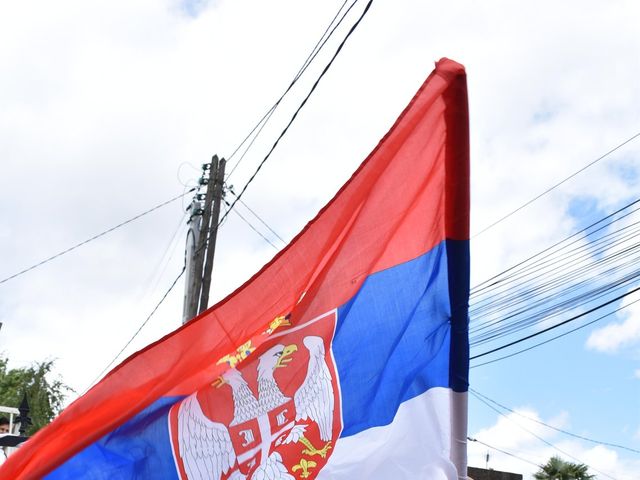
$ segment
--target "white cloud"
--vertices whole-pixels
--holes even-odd
[[[626,347],[637,346],[640,342],[640,303],[630,304],[639,298],[639,294],[631,294],[623,300],[622,306],[627,306],[627,308],[621,312],[622,321],[611,323],[592,332],[586,342],[587,347],[597,351],[609,353],[615,353]]]
[[[533,475],[539,468],[532,464],[544,464],[551,456],[556,455],[570,462],[583,463],[591,467],[590,472],[596,474],[599,479],[609,475],[619,480],[632,480],[640,467],[640,461],[632,458],[623,458],[613,449],[599,445],[594,446],[585,442],[570,439],[551,429],[525,419],[518,415],[511,413],[505,417],[500,416],[492,426],[470,434],[471,437],[490,445],[496,449],[489,448],[477,442],[470,442],[468,447],[469,465],[484,468],[486,464],[486,453],[490,454],[489,467],[493,469],[523,474],[525,480],[533,480]],[[554,419],[543,420],[534,409],[516,409],[518,413],[559,428],[568,420],[568,414],[563,413]],[[496,448],[513,455],[514,456],[499,452]]]

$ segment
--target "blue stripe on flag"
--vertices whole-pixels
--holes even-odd
[[[158,400],[117,429],[83,450],[46,476],[46,480],[74,480],[78,479],[105,480],[128,480],[138,478],[166,480],[178,480],[169,439],[167,415],[171,405],[185,397],[165,397]]]
[[[451,245],[443,242],[427,253],[413,260],[369,276],[356,296],[338,310],[338,325],[333,344],[333,350],[340,380],[344,429],[341,436],[346,437],[370,428],[390,424],[400,404],[434,387],[450,387],[450,367],[451,323],[447,251]],[[466,377],[465,372],[459,371],[452,378]],[[457,360],[456,365],[465,364]]]

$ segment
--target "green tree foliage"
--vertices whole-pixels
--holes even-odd
[[[583,464],[578,464],[565,461],[558,456],[554,456],[544,465],[541,468],[533,477],[537,480],[590,480],[595,478],[594,475],[588,474],[588,467]]]
[[[28,367],[7,369],[8,359],[0,355],[0,405],[18,408],[25,392],[31,409],[29,414],[34,424],[27,429],[27,434],[31,435],[52,421],[62,408],[66,394],[72,390],[59,378],[51,380],[51,376],[55,361],[36,362]]]

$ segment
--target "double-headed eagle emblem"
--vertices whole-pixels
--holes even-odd
[[[316,460],[325,459],[329,453],[333,436],[334,408],[335,399],[331,373],[326,361],[324,340],[318,336],[305,336],[302,342],[309,354],[306,376],[291,399],[284,394],[273,375],[276,370],[287,367],[295,358],[299,346],[276,344],[259,356],[257,364],[257,396],[234,363],[228,362],[231,367],[216,384],[218,388],[230,388],[233,401],[233,418],[227,425],[209,418],[204,412],[196,394],[187,397],[179,404],[177,416],[177,451],[187,480],[267,480],[290,480],[315,477]],[[317,449],[309,438],[308,429],[312,429],[323,445]],[[292,445],[299,446],[296,459],[283,459]]]

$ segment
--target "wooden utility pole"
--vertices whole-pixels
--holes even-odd
[[[203,165],[203,175],[200,183],[207,186],[207,191],[204,197],[204,205],[200,205],[201,195],[197,195],[191,206],[192,212],[189,223],[190,225],[187,237],[187,265],[183,314],[183,323],[187,322],[208,308],[208,302],[220,210],[223,193],[225,160],[214,155],[210,164]],[[207,171],[208,177],[203,176]]]
[[[210,215],[210,220],[208,241],[206,251],[206,257],[200,297],[200,304],[198,313],[201,313],[208,308],[208,302],[210,290],[212,269],[213,265],[221,205],[224,193],[224,177],[226,161],[223,157],[217,164],[213,184],[209,183],[208,190],[213,190],[213,206]]]
[[[199,290],[199,275],[196,274],[195,261],[195,257],[199,242],[203,211],[201,202],[196,195],[188,209],[189,213],[188,228],[185,251],[186,260],[185,283],[185,291],[183,303],[183,317],[182,322],[183,324],[195,316],[197,310],[193,300],[193,292]]]

